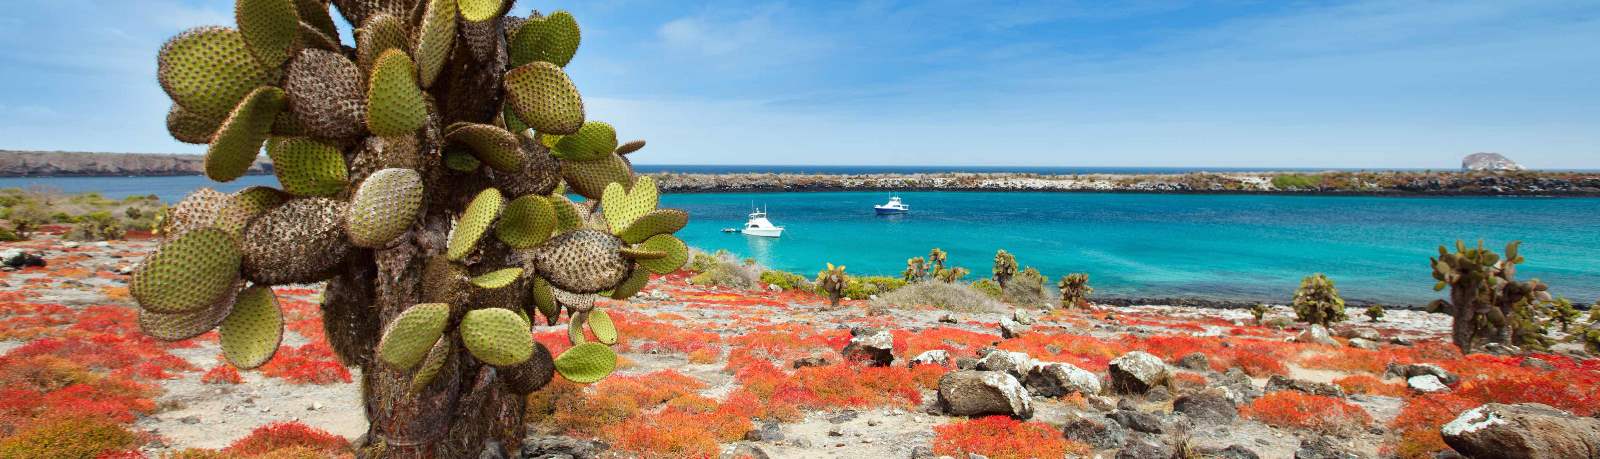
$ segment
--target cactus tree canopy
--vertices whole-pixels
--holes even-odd
[[[254,187],[230,194],[204,189],[180,201],[162,223],[163,243],[132,276],[131,293],[141,306],[139,325],[153,337],[178,341],[218,328],[225,358],[240,369],[269,362],[283,339],[285,321],[271,286],[326,282],[321,310],[330,346],[347,365],[361,367],[369,429],[362,457],[480,457],[515,451],[522,440],[524,398],[557,375],[578,383],[596,382],[615,369],[617,330],[594,296],[624,299],[641,290],[652,274],[674,272],[686,262],[687,247],[672,235],[688,222],[684,211],[658,208],[657,187],[649,177],[635,176],[626,155],[642,148],[643,140],[619,144],[614,126],[586,118],[582,97],[564,70],[581,42],[578,24],[569,13],[513,15],[511,0],[332,0],[237,0],[235,27],[207,26],[188,30],[169,40],[158,52],[157,81],[174,102],[166,122],[179,141],[206,144],[205,174],[223,183],[243,176],[264,150],[272,161],[280,188]],[[530,337],[534,323],[554,324],[566,315],[573,347],[555,356]],[[353,44],[340,43],[332,7],[355,27]],[[576,205],[567,192],[587,198]]]

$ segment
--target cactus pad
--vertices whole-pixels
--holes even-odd
[[[594,307],[596,298],[595,294],[585,294],[575,293],[559,289],[552,289],[557,303],[567,310],[569,314],[591,311]]]
[[[559,318],[559,306],[555,300],[554,291],[549,282],[541,277],[534,276],[531,291],[531,295],[535,306],[541,315],[545,317],[548,325],[554,325]]]
[[[170,109],[167,119],[167,128],[173,138],[182,142],[194,144],[207,144],[220,126],[220,120],[206,119],[184,109],[179,105],[174,104]]]
[[[632,180],[631,168],[619,155],[611,154],[601,159],[592,161],[571,161],[563,163],[562,172],[563,176],[574,192],[587,198],[594,199],[601,199],[605,188],[611,183],[618,183],[628,186]]]
[[[289,201],[266,212],[252,221],[243,231],[243,276],[256,284],[272,285],[319,282],[331,277],[352,249],[345,236],[344,222],[348,204],[326,198],[303,198]]]
[[[427,6],[423,15],[415,49],[421,86],[425,88],[431,87],[447,61],[456,33],[457,0],[426,0]]]
[[[330,37],[338,37],[338,31],[326,3],[321,0],[294,0],[300,22],[312,27],[320,33]]]
[[[192,338],[216,328],[229,314],[240,290],[244,289],[244,281],[235,281],[234,286],[221,298],[206,308],[193,312],[165,314],[143,310],[139,311],[138,322],[140,329],[147,335],[165,341],[177,341]]]
[[[553,359],[548,349],[539,343],[535,341],[533,355],[523,363],[499,369],[508,388],[514,393],[521,395],[531,394],[543,387],[551,381],[555,373]]]
[[[274,172],[286,192],[300,196],[328,196],[340,192],[345,188],[347,180],[347,169],[342,152],[335,146],[304,137],[282,137],[269,140],[267,148],[268,156],[272,159]]]
[[[517,172],[522,166],[523,160],[520,142],[515,134],[493,125],[468,123],[459,123],[453,126],[446,138],[450,141],[470,147],[474,155],[485,164],[496,170],[504,172]]]
[[[373,16],[363,23],[355,33],[357,42],[357,62],[363,71],[371,71],[380,55],[389,50],[408,50],[410,42],[406,24],[400,17],[387,13],[381,13]]]
[[[584,384],[596,382],[608,376],[616,367],[617,357],[610,347],[597,343],[584,343],[572,347],[556,358],[554,364],[557,372],[570,381]]]
[[[374,63],[369,80],[367,96],[367,127],[376,136],[395,136],[413,133],[425,123],[428,115],[428,109],[421,90],[418,86],[413,63],[410,57],[400,50],[390,49],[381,53]]]
[[[355,192],[345,220],[345,230],[352,244],[360,247],[375,248],[384,247],[409,229],[422,207],[424,189],[420,174],[410,169],[389,168],[375,172],[366,179]]]
[[[257,285],[240,292],[231,312],[221,325],[219,331],[219,342],[227,360],[236,367],[243,369],[256,368],[270,360],[281,343],[284,327],[284,318],[274,293],[270,288]]]
[[[503,242],[515,249],[527,249],[539,244],[548,238],[556,227],[556,218],[553,208],[545,198],[535,195],[526,195],[510,201],[495,228],[496,236]]]
[[[389,324],[377,346],[378,358],[399,370],[409,370],[424,359],[439,339],[449,323],[451,305],[439,303],[416,304],[404,311]]]
[[[663,234],[649,238],[635,248],[667,253],[666,257],[656,259],[638,260],[639,265],[657,274],[668,274],[679,269],[688,261],[688,249],[684,242],[674,236]]]
[[[583,103],[577,89],[562,69],[548,62],[533,62],[513,69],[506,74],[504,82],[508,97],[518,118],[540,133],[564,135],[576,133],[582,126],[584,121]]]
[[[459,8],[462,18],[471,22],[480,22],[488,20],[502,14],[503,4],[503,0],[459,0]]]
[[[471,172],[476,170],[482,163],[478,158],[462,149],[456,148],[445,149],[444,158],[444,165],[449,169],[460,172]]]
[[[609,297],[618,300],[625,300],[634,296],[647,284],[650,278],[650,272],[646,269],[635,269],[629,277],[611,291]]]
[[[423,301],[453,304],[466,304],[466,294],[467,271],[465,267],[441,256],[434,256],[425,261],[421,288]]]
[[[584,221],[576,205],[568,198],[564,195],[560,194],[556,194],[547,198],[551,204],[557,220],[557,230],[560,232],[566,232],[578,229],[582,227]]]
[[[230,196],[230,200],[217,216],[213,226],[236,235],[242,234],[245,227],[258,216],[286,201],[289,196],[280,190],[262,186],[253,186],[242,189]]]
[[[614,236],[600,231],[589,229],[579,229],[556,236],[539,247],[534,259],[538,273],[549,281],[554,287],[571,292],[591,294],[611,289],[626,278],[632,268],[631,262],[621,256],[622,241]]]
[[[564,68],[575,55],[581,40],[581,30],[571,14],[565,11],[557,11],[546,17],[527,19],[511,38],[508,44],[512,68],[538,61],[547,62]]]
[[[657,235],[674,233],[682,228],[687,224],[688,218],[687,212],[677,209],[658,209],[645,214],[626,226],[620,231],[619,235],[626,243],[635,244],[642,242],[650,237]]]
[[[289,63],[284,83],[284,89],[288,96],[288,112],[293,120],[312,136],[331,139],[346,139],[360,136],[364,133],[366,114],[366,95],[363,89],[365,79],[361,70],[352,62],[339,53],[317,49],[307,49],[302,51]]]
[[[528,325],[515,312],[500,308],[485,308],[468,311],[462,319],[459,328],[462,340],[468,350],[477,358],[485,363],[499,367],[516,365],[528,359],[533,353],[533,342]]]
[[[476,248],[480,240],[487,231],[492,223],[498,218],[504,205],[504,198],[498,189],[489,188],[480,192],[468,206],[450,236],[447,249],[447,255],[450,260],[458,261],[464,258]]]
[[[238,275],[241,257],[237,241],[226,232],[212,227],[190,231],[165,243],[134,273],[130,285],[130,293],[144,309],[158,313],[179,313],[196,311],[205,308],[224,296],[233,288]]]
[[[213,139],[204,159],[204,168],[208,177],[219,182],[231,181],[245,174],[254,162],[271,131],[272,125],[285,105],[285,93],[276,87],[263,86],[250,93],[230,114],[220,127]]]
[[[607,155],[612,153],[617,147],[616,131],[610,124],[599,121],[586,121],[577,133],[560,137],[555,143],[552,154],[559,159],[566,161],[588,161],[602,159]]]
[[[455,352],[453,340],[448,337],[440,337],[432,346],[413,375],[410,387],[411,393],[419,393],[436,379]]]
[[[610,183],[603,191],[601,203],[605,218],[610,228],[615,232],[619,233],[641,217],[656,209],[659,201],[659,194],[654,180],[648,176],[641,176],[629,190],[619,183]]]
[[[588,313],[587,321],[589,329],[595,336],[597,341],[603,344],[612,345],[617,343],[618,333],[614,323],[608,313],[603,309],[596,308]]]
[[[618,146],[614,152],[619,155],[627,155],[635,152],[643,148],[646,144],[646,140],[633,140]]]
[[[165,43],[158,56],[158,78],[161,86],[173,101],[197,117],[213,120],[222,120],[248,95],[262,85],[269,84],[277,79],[277,70],[261,65],[250,53],[244,39],[238,31],[221,27],[200,27],[183,32]]]
[[[296,44],[300,21],[294,0],[236,0],[235,18],[241,35],[251,52],[259,62],[269,67],[277,67],[289,58]]]
[[[170,208],[167,219],[162,222],[161,233],[168,239],[172,239],[194,230],[213,227],[219,214],[230,204],[231,196],[214,190],[210,188],[203,187],[190,194]]]
[[[511,267],[497,270],[472,278],[471,283],[478,288],[487,289],[499,289],[507,286],[516,281],[523,273],[525,269],[518,267]]]
[[[574,313],[570,318],[567,328],[569,343],[573,345],[582,344],[588,341],[584,329],[584,324],[588,322],[589,311],[580,311]]]

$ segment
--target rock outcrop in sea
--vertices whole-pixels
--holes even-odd
[[[1466,156],[1462,161],[1462,171],[1467,172],[1476,172],[1487,171],[1491,172],[1508,171],[1521,171],[1526,168],[1500,154],[1491,152],[1480,152]]]

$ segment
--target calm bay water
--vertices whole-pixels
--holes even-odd
[[[1508,240],[1524,240],[1521,276],[1545,279],[1554,292],[1588,304],[1600,296],[1600,198],[1432,198],[1054,193],[922,192],[901,194],[914,211],[907,216],[875,216],[870,206],[887,200],[884,192],[831,192],[827,193],[732,193],[665,195],[664,206],[686,209],[694,217],[680,235],[692,246],[708,250],[725,249],[775,268],[811,274],[828,262],[847,265],[851,273],[897,275],[908,257],[923,256],[934,246],[950,252],[950,263],[972,269],[970,280],[988,276],[995,249],[1011,250],[1023,265],[1035,267],[1054,279],[1070,272],[1088,272],[1098,295],[1149,297],[1196,297],[1231,300],[1287,302],[1301,277],[1313,272],[1329,273],[1347,299],[1419,305],[1435,298],[1427,258],[1440,243],[1482,239],[1499,250]],[[111,197],[154,194],[171,203],[201,185],[229,191],[251,185],[276,185],[272,176],[250,176],[224,185],[195,177],[0,179],[0,188],[43,184],[70,193],[96,191]],[[752,205],[769,206],[774,223],[788,227],[781,240],[720,233],[720,228],[741,226]]]

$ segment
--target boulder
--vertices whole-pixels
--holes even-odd
[[[1464,412],[1441,428],[1441,433],[1447,445],[1466,456],[1479,459],[1520,458],[1528,459],[1561,458],[1600,458],[1600,419],[1580,417],[1545,405],[1532,403],[1511,405],[1491,403]]]
[[[914,368],[920,365],[925,365],[946,366],[951,362],[947,351],[938,349],[922,352],[908,362],[909,367]]]
[[[1449,387],[1443,384],[1438,377],[1430,374],[1426,374],[1407,378],[1407,387],[1419,394],[1449,392]]]
[[[1338,336],[1346,338],[1360,338],[1375,342],[1382,340],[1381,334],[1376,330],[1371,328],[1357,327],[1347,327],[1339,330]]]
[[[1294,459],[1362,459],[1366,456],[1358,454],[1339,444],[1331,436],[1317,435],[1302,440],[1294,454]]]
[[[1237,418],[1238,412],[1237,406],[1225,388],[1212,388],[1197,393],[1181,396],[1174,401],[1173,411],[1187,415],[1191,419],[1201,423],[1228,424],[1232,422]]]
[[[1031,394],[1046,397],[1057,397],[1075,393],[1081,393],[1085,395],[1094,395],[1100,393],[1101,385],[1099,377],[1093,373],[1070,364],[1057,362],[1037,362],[1028,369],[1022,381]]]
[[[1265,392],[1274,392],[1284,390],[1292,390],[1314,395],[1344,398],[1346,395],[1340,387],[1330,384],[1294,379],[1278,375],[1274,375],[1269,377],[1265,387]]]
[[[522,448],[517,457],[523,459],[590,459],[600,457],[609,447],[604,443],[588,440],[583,440],[570,437],[533,434],[524,438]]]
[[[1379,349],[1379,345],[1377,342],[1363,338],[1350,338],[1348,341],[1348,345],[1353,348],[1368,350],[1375,350]]]
[[[1139,432],[1154,434],[1161,434],[1165,432],[1162,422],[1155,415],[1138,411],[1130,410],[1118,410],[1106,415],[1107,418],[1112,420],[1126,428]]]
[[[1394,363],[1390,363],[1386,368],[1386,374],[1408,379],[1414,377],[1424,375],[1432,375],[1438,378],[1438,380],[1446,385],[1455,385],[1460,381],[1458,376],[1436,365],[1424,363],[1420,364],[1411,364],[1405,365]]]
[[[1035,320],[1031,313],[1022,309],[1017,309],[1013,311],[1012,320],[1023,325],[1030,325],[1034,324]]]
[[[1174,457],[1175,453],[1174,448],[1161,440],[1163,439],[1150,435],[1139,435],[1129,439],[1123,448],[1116,453],[1114,459],[1142,459]]]
[[[1176,366],[1184,369],[1203,372],[1211,370],[1208,357],[1205,353],[1196,352],[1187,355],[1180,359]]]
[[[768,459],[771,457],[763,450],[757,446],[749,444],[740,444],[724,456],[722,456],[728,459]]]
[[[1260,459],[1259,455],[1253,451],[1240,445],[1232,445],[1221,449],[1203,447],[1198,449],[1199,454],[1203,457],[1215,459]]]
[[[1467,155],[1462,161],[1462,171],[1466,172],[1485,171],[1495,172],[1504,171],[1519,171],[1524,170],[1524,167],[1502,155],[1498,153],[1488,152],[1480,152]]]
[[[994,371],[956,371],[947,374],[939,380],[937,402],[944,412],[951,415],[972,417],[988,415],[1004,415],[1019,419],[1030,419],[1034,413],[1030,395],[1014,377],[1004,372]]]
[[[1011,339],[1016,338],[1032,330],[1031,326],[1017,322],[1009,318],[1002,318],[1000,322],[1000,330],[1002,338],[1007,339]]]
[[[846,359],[864,361],[874,366],[889,366],[894,360],[893,351],[894,339],[892,334],[886,330],[860,330],[852,329],[853,336],[842,352]]]
[[[1551,371],[1557,369],[1554,365],[1547,361],[1536,357],[1526,357],[1519,364],[1520,367],[1547,371]]]
[[[959,370],[974,370],[977,366],[978,359],[970,357],[961,357],[956,359],[956,368]]]
[[[793,369],[798,369],[808,367],[817,367],[830,365],[830,363],[826,358],[818,356],[798,358],[790,363]]]
[[[982,371],[994,371],[1005,372],[1021,380],[1033,365],[1033,359],[1026,353],[1011,351],[994,350],[983,356],[976,364],[976,369]]]
[[[1107,449],[1120,448],[1125,441],[1127,435],[1125,429],[1119,424],[1106,419],[1097,419],[1074,414],[1071,419],[1062,426],[1062,434],[1066,439],[1083,443],[1097,449]]]
[[[1328,345],[1337,345],[1339,344],[1331,335],[1327,328],[1319,324],[1314,324],[1309,327],[1296,336],[1295,342]]]
[[[1165,384],[1169,377],[1169,372],[1164,362],[1154,355],[1141,351],[1134,351],[1112,360],[1109,365],[1109,370],[1112,389],[1117,392],[1143,394],[1155,386]]]
[[[957,319],[952,315],[947,313],[940,316],[937,320],[939,323],[956,324],[958,323]]]

